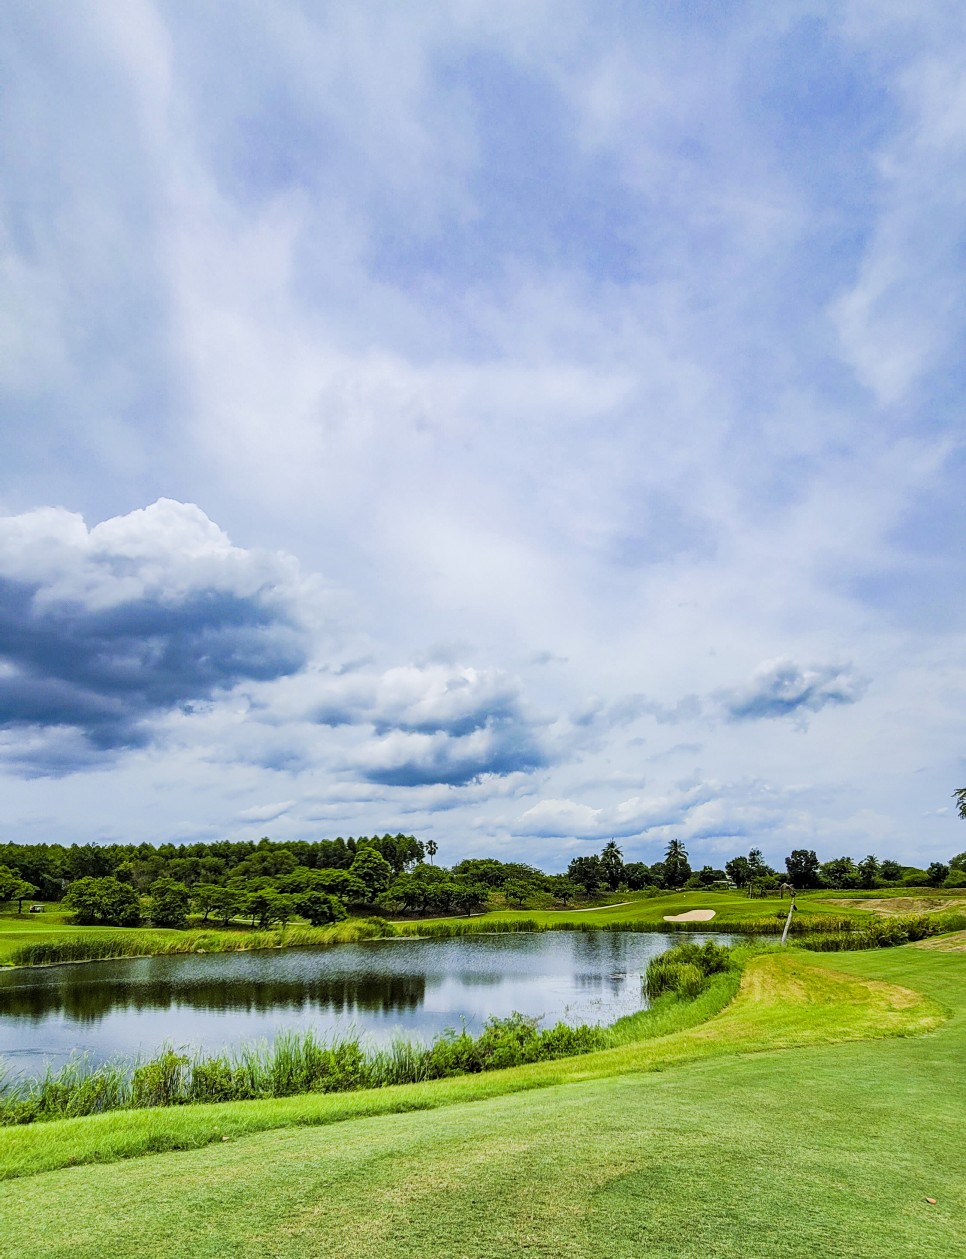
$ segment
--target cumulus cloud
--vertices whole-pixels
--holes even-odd
[[[804,725],[807,713],[815,713],[829,706],[851,705],[857,702],[865,692],[868,683],[848,665],[818,665],[801,667],[789,659],[764,662],[745,686],[719,691],[719,698],[728,721],[737,721],[790,717]]]
[[[321,680],[321,696],[310,706],[310,718],[322,724],[333,726],[369,722],[381,733],[392,729],[425,734],[444,733],[459,737],[493,724],[517,719],[521,711],[520,683],[504,671],[438,664],[421,667],[412,665],[392,668],[382,673]]]
[[[681,789],[672,794],[654,797],[634,796],[610,807],[596,808],[567,799],[544,799],[525,811],[514,830],[519,835],[549,838],[568,837],[594,840],[631,837],[664,827],[681,823],[691,811],[711,798],[714,792],[713,786],[702,783]]]
[[[543,731],[546,721],[526,703],[519,679],[503,670],[478,668],[457,663],[395,666],[380,672],[369,667],[338,671],[321,667],[255,690],[253,715],[262,723],[300,731],[305,740],[319,739],[320,729],[328,728],[336,742],[346,750],[340,767],[371,783],[410,788],[437,784],[444,788],[469,784],[483,776],[504,777],[546,765],[553,755]]]
[[[432,784],[464,785],[487,775],[507,775],[536,768],[546,764],[546,754],[528,727],[520,723],[495,720],[468,734],[454,737],[442,731],[431,734],[406,731],[395,731],[365,743],[357,757],[354,765],[368,781],[393,786],[408,787]]]
[[[296,672],[306,661],[306,638],[294,608],[299,572],[288,557],[234,548],[225,534],[196,506],[162,499],[151,506],[88,528],[81,516],[61,509],[44,509],[0,520],[0,729],[32,732],[30,760],[57,773],[89,761],[93,753],[142,746],[150,740],[149,720],[168,711],[211,699],[244,681],[266,681]],[[44,733],[60,732],[48,742]]]

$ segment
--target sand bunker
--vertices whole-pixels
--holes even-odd
[[[716,916],[716,911],[708,909],[696,909],[677,915],[665,915],[663,920],[670,922],[699,922],[709,921]]]

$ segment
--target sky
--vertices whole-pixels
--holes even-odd
[[[487,854],[556,869],[616,838],[627,860],[655,861],[679,837],[698,867],[758,848],[777,866],[793,847],[924,864],[966,849],[951,793],[966,784],[966,366],[966,26],[954,0],[654,4],[476,0],[383,3],[40,0],[0,12],[0,840],[66,843],[318,838],[401,831],[438,842],[440,862]]]

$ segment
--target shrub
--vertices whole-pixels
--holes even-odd
[[[710,975],[721,973],[730,969],[732,965],[731,949],[708,940],[703,944],[684,942],[678,944],[650,961],[643,977],[643,984],[646,996],[652,1001],[664,993],[673,993],[687,1000],[692,1000],[702,992]]]

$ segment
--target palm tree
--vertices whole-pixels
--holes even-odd
[[[673,839],[669,842],[666,852],[664,862],[666,886],[671,890],[682,886],[690,876],[691,872],[687,853],[682,842],[677,839]]]
[[[624,866],[623,867],[622,852],[614,840],[606,844],[600,856],[601,864],[611,891],[615,891],[620,884]]]
[[[438,851],[438,844],[433,840],[431,839],[426,842],[425,847],[427,854],[429,855],[431,864],[433,864],[433,859]]]

